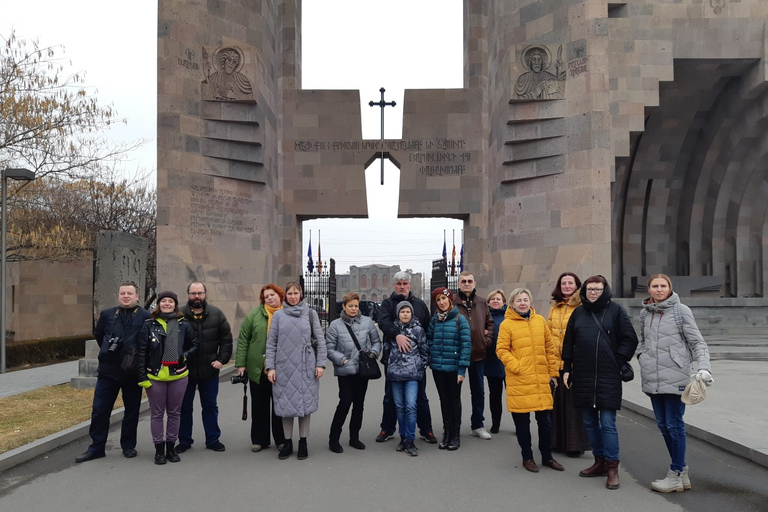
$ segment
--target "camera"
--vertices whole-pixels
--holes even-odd
[[[231,384],[235,385],[236,384],[247,384],[248,380],[247,374],[243,373],[242,375],[235,375],[230,377]]]
[[[119,351],[122,345],[122,341],[121,338],[117,337],[113,337],[108,340],[108,352],[110,353],[114,353]]]

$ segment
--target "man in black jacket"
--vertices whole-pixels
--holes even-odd
[[[118,293],[118,306],[102,310],[98,321],[93,331],[95,339],[100,348],[98,358],[97,381],[94,393],[91,422],[89,432],[92,442],[87,451],[76,458],[77,463],[104,457],[112,410],[119,393],[121,392],[125,409],[121,430],[120,444],[125,458],[132,458],[136,456],[137,429],[142,392],[142,388],[138,386],[135,364],[131,364],[134,360],[139,335],[146,320],[150,318],[150,314],[138,304],[139,297],[138,288],[134,282],[125,282],[120,285]]]
[[[229,323],[220,309],[207,303],[206,296],[207,290],[203,283],[193,282],[188,287],[188,303],[180,309],[195,330],[200,344],[198,352],[190,358],[188,366],[190,370],[187,389],[182,404],[179,434],[179,444],[175,450],[180,453],[192,447],[193,409],[195,390],[199,389],[203,425],[206,437],[206,448],[219,452],[225,451],[225,446],[220,441],[221,432],[218,423],[218,413],[217,398],[219,387],[219,369],[230,360],[232,354],[233,340]]]
[[[395,339],[400,352],[410,352],[412,348],[408,338],[401,334],[399,330],[395,325],[397,306],[401,301],[408,301],[412,306],[414,317],[418,319],[426,332],[431,318],[428,306],[420,299],[414,296],[410,291],[410,273],[402,271],[393,275],[394,292],[383,301],[378,313],[378,327],[383,333],[384,339],[383,347],[389,347],[388,341]],[[419,383],[417,402],[417,422],[421,439],[431,444],[438,442],[432,431],[431,416],[428,399],[425,391],[426,375]],[[393,438],[395,432],[397,419],[395,406],[392,395],[391,383],[386,379],[385,384],[385,393],[383,401],[383,410],[380,433],[376,438],[376,442],[383,442]],[[388,361],[388,354],[384,349],[382,356],[382,361]]]

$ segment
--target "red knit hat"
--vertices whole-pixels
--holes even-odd
[[[452,301],[453,295],[451,291],[447,288],[441,287],[432,291],[431,296],[433,301],[437,301],[436,300],[439,295],[443,295],[447,297],[448,299]]]

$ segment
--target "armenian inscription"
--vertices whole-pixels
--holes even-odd
[[[294,151],[303,152],[314,152],[325,151],[336,152],[369,151],[373,152],[388,151],[398,151],[407,153],[407,162],[411,164],[421,164],[418,169],[419,173],[426,176],[438,176],[461,175],[466,174],[468,165],[472,162],[472,152],[468,150],[467,140],[463,139],[427,139],[423,140],[398,140],[330,141],[308,140],[294,141]]]
[[[255,208],[254,201],[248,193],[217,189],[208,186],[192,185],[190,189],[193,203],[206,203],[206,209],[202,211],[194,209],[191,213],[191,234],[196,235],[203,235],[221,236],[228,232],[251,233],[255,232],[252,215]]]

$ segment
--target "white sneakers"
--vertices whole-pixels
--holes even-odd
[[[682,492],[686,489],[690,489],[691,487],[687,469],[687,465],[684,469],[684,473],[679,473],[670,469],[664,479],[658,480],[651,483],[651,488],[655,491],[663,493]],[[684,484],[683,474],[685,474],[685,480],[687,480],[687,488]]]
[[[479,439],[489,440],[492,438],[491,434],[483,427],[480,428],[471,430],[471,435],[477,437],[481,438]]]

